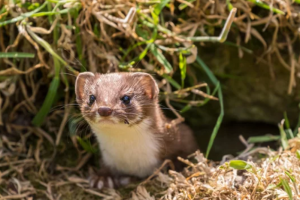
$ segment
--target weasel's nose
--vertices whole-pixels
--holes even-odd
[[[100,116],[107,116],[111,115],[112,111],[112,109],[108,107],[101,107],[98,109],[98,114],[99,112]]]

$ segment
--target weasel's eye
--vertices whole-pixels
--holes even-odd
[[[130,103],[130,97],[126,95],[121,98],[121,99],[124,104],[127,105]]]
[[[90,95],[89,100],[89,105],[92,105],[96,99],[97,98],[93,95]]]

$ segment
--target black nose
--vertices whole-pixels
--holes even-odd
[[[100,116],[107,116],[111,115],[112,111],[112,109],[108,107],[101,107],[98,109],[98,114],[99,112]]]

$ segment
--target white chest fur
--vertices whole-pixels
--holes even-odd
[[[135,126],[130,127],[125,124],[113,124],[105,126],[97,124],[91,124],[91,127],[95,134],[100,145],[102,156],[104,163],[115,171],[129,175],[137,176],[142,178],[151,174],[160,163],[160,160],[158,159],[159,145],[158,140],[153,133],[149,132],[149,122],[146,118],[143,122]]]

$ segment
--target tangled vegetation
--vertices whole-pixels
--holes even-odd
[[[77,73],[85,70],[103,73],[121,71],[143,71],[155,74],[161,90],[161,98],[177,118],[176,122],[180,123],[184,120],[181,115],[193,107],[203,106],[212,100],[220,103],[220,114],[212,133],[206,156],[208,155],[224,115],[222,92],[220,83],[197,53],[197,49],[204,46],[209,42],[224,42],[229,31],[229,40],[224,43],[238,48],[240,58],[246,53],[254,53],[241,45],[253,38],[261,43],[264,53],[257,57],[258,62],[265,62],[269,67],[271,77],[275,77],[272,70],[272,56],[276,57],[284,68],[290,71],[290,80],[287,93],[291,93],[296,83],[295,77],[300,67],[300,62],[296,46],[299,42],[300,1],[274,0],[257,1],[247,0],[236,1],[206,0],[85,0],[8,1],[2,0],[0,3],[0,187],[0,199],[96,199],[100,197],[108,199],[116,199],[125,197],[139,199],[154,199],[153,194],[149,194],[144,187],[128,186],[136,192],[131,194],[125,189],[118,191],[110,190],[103,193],[89,188],[86,171],[94,155],[97,151],[94,144],[89,142],[91,135],[80,117],[76,117],[77,105],[74,101],[74,80]],[[246,195],[245,199],[252,196],[247,191],[255,192],[257,187],[264,191],[261,195],[270,195],[267,182],[261,187],[257,177],[266,177],[283,166],[274,166],[279,168],[262,171],[256,169],[269,162],[257,164],[251,163],[252,171],[245,175],[246,179],[238,192],[229,186],[239,178],[236,170],[231,170],[231,179],[225,179],[214,185],[207,185],[208,175],[203,180],[203,171],[213,177],[228,170],[227,166],[216,169],[214,164],[208,165],[206,159],[198,152],[195,157],[202,167],[201,170],[189,162],[182,160],[194,168],[185,175],[199,177],[185,179],[179,172],[171,172],[172,180],[168,175],[160,173],[158,177],[161,184],[169,188],[164,195],[156,195],[171,200],[177,195],[183,199],[191,198],[200,191],[206,194],[200,197],[233,198],[229,194],[234,192],[237,198]],[[293,195],[298,195],[299,188],[293,187],[298,177],[291,175],[291,169],[287,169],[286,176],[277,176],[272,183],[281,188],[278,194],[283,191],[279,183],[284,187],[285,183],[292,185]],[[299,165],[292,151],[278,153],[281,157],[273,162],[282,163],[285,156],[292,160],[285,161]],[[198,70],[204,71],[212,83],[202,83],[195,75]],[[153,189],[159,182],[148,182],[146,189],[158,194],[167,188]],[[261,31],[272,32],[272,37],[264,38]],[[292,177],[289,181],[279,181],[287,176]],[[80,137],[76,136],[77,130],[85,133]],[[288,48],[288,57],[282,55]],[[257,185],[247,187],[250,182]],[[212,193],[213,188],[221,192]],[[270,157],[275,156],[268,151]],[[254,167],[257,173],[253,175]]]

